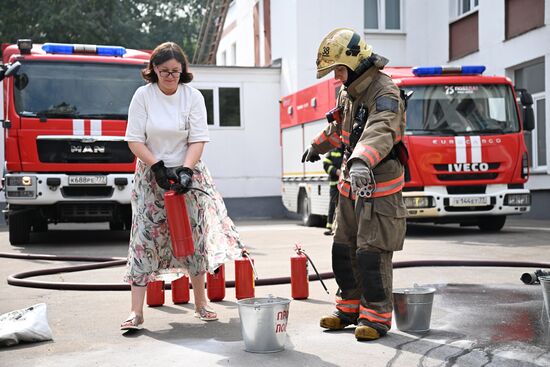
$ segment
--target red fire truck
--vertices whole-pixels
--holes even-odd
[[[5,212],[9,227],[9,239],[12,245],[28,243],[30,231],[38,232],[47,230],[49,223],[68,222],[109,222],[111,229],[129,228],[131,220],[130,196],[135,159],[123,138],[125,133],[128,107],[135,90],[144,83],[140,73],[149,59],[149,53],[112,46],[46,43],[34,46],[30,40],[19,40],[16,45],[9,45],[3,51],[3,64],[0,69],[0,78],[3,82],[4,115],[2,119],[4,134],[5,161],[3,183],[7,205]]]
[[[383,69],[405,93],[414,92],[408,101],[405,143],[408,148],[410,157],[405,173],[405,186],[403,193],[410,221],[440,223],[458,223],[462,225],[477,225],[481,230],[498,231],[503,227],[507,216],[530,211],[530,192],[524,186],[529,174],[529,162],[523,131],[533,129],[534,119],[531,97],[527,91],[514,88],[510,80],[502,76],[483,76],[484,66],[444,67],[397,67]],[[326,123],[325,113],[334,107],[340,83],[332,78],[282,98],[280,105],[281,139],[283,155],[282,196],[284,204],[289,211],[299,213],[305,225],[318,224],[328,212],[329,186],[321,161],[304,164],[300,162],[301,154]]]

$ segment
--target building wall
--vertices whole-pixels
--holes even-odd
[[[229,66],[233,65],[244,66],[254,66],[254,53],[249,51],[254,49],[253,18],[252,8],[256,2],[255,0],[237,0],[229,8],[224,27],[224,33],[219,44],[216,58],[217,64],[222,66],[226,65]],[[232,64],[232,45],[236,44],[236,63]],[[227,55],[225,61],[223,55]]]
[[[279,139],[278,101],[279,97],[280,68],[211,67],[194,65],[192,69],[194,79],[191,85],[197,88],[212,86],[239,86],[241,90],[241,127],[209,127],[210,140],[206,147],[203,158],[209,168],[222,195],[227,198],[242,197],[261,197],[280,196],[281,150]]]

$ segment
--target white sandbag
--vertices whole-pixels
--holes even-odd
[[[0,315],[0,347],[5,346],[10,346],[15,345],[21,342],[35,342],[39,341],[52,340],[52,333],[47,320],[47,308],[45,303],[40,303],[27,308],[13,311]]]

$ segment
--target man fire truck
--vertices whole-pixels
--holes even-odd
[[[515,89],[508,78],[500,76],[483,76],[484,66],[441,67],[391,67],[384,70],[408,96],[412,92],[406,114],[406,135],[404,139],[410,158],[406,168],[403,195],[408,211],[409,221],[474,225],[485,231],[498,231],[505,225],[506,216],[524,213],[530,211],[530,192],[524,186],[529,174],[529,161],[523,133],[534,128],[534,119],[531,96],[525,90]],[[299,157],[326,122],[325,113],[334,107],[340,82],[330,79],[283,98],[280,104],[281,136],[283,155],[283,202],[288,211],[300,213],[304,225],[317,225],[326,214],[329,202],[327,179],[320,162],[301,164]],[[522,105],[516,104],[516,92]]]
[[[9,227],[9,239],[12,245],[28,243],[30,231],[38,232],[47,230],[48,223],[69,222],[109,222],[111,229],[129,228],[131,221],[130,197],[135,159],[123,138],[126,129],[128,105],[135,90],[144,83],[139,72],[149,60],[149,53],[112,46],[46,43],[34,46],[30,40],[19,40],[16,45],[9,45],[3,51],[3,65],[0,69],[0,78],[3,82],[4,115],[1,122],[4,129],[5,161],[3,186],[7,203],[6,216]]]

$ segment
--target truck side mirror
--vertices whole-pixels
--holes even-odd
[[[526,131],[531,131],[534,129],[535,125],[535,120],[534,113],[533,109],[531,105],[529,105],[523,107],[523,129]]]
[[[3,77],[8,77],[17,73],[18,69],[22,66],[21,65],[19,61],[15,61],[17,62],[13,63],[10,65],[5,69]]]
[[[533,99],[530,93],[525,89],[521,88],[517,88],[516,91],[519,96],[519,102],[520,102],[523,114],[522,118],[523,122],[523,129],[526,131],[532,131],[535,126],[535,121],[534,112],[532,107],[533,103]]]

